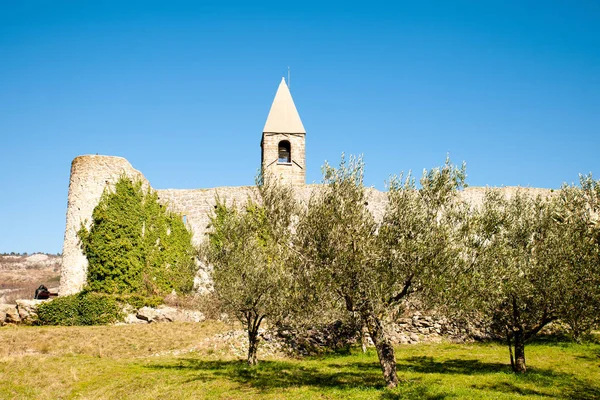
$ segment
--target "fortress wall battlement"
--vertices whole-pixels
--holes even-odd
[[[123,174],[133,180],[141,180],[145,188],[151,185],[140,171],[135,170],[126,159],[119,157],[91,155],[75,157],[72,163],[69,188],[60,285],[58,294],[65,295],[80,292],[86,283],[88,261],[82,251],[77,232],[83,223],[88,229],[92,220],[92,213],[99,201],[105,188],[113,188],[119,177]],[[196,246],[201,243],[209,226],[210,214],[214,209],[217,196],[229,204],[235,203],[240,205],[245,204],[248,198],[256,198],[254,185],[241,187],[223,187],[208,189],[156,189],[160,201],[167,205],[173,211],[182,215],[193,234],[193,241]],[[377,221],[381,221],[387,202],[387,193],[373,188],[367,188],[367,206]],[[460,192],[460,197],[476,207],[482,204],[486,189],[481,187],[471,187]],[[321,185],[313,184],[293,187],[297,197],[302,202],[307,203],[312,192]],[[532,195],[545,195],[549,193],[548,189],[505,187],[500,189],[510,198],[518,189],[523,190]],[[210,277],[204,276],[200,280],[210,279]]]

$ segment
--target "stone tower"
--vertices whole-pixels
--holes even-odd
[[[278,177],[285,183],[296,186],[305,185],[305,139],[306,133],[285,80],[283,77],[274,99],[263,130],[261,145],[261,170]]]

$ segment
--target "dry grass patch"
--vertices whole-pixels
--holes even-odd
[[[74,355],[83,355],[96,357],[121,358],[129,358],[142,357],[170,351],[192,349],[204,350],[214,352],[214,348],[206,346],[207,340],[216,334],[232,328],[232,326],[217,321],[208,321],[201,323],[175,323],[99,326],[75,326],[71,327],[49,326],[7,326],[0,329],[0,343],[5,343],[5,346],[0,346],[0,359],[19,357],[30,354],[45,354],[57,356]]]

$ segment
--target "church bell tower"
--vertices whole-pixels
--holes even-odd
[[[291,184],[295,186],[305,185],[305,139],[306,133],[285,80],[283,77],[274,99],[264,127],[261,142],[261,171],[275,177],[279,177],[284,184]]]

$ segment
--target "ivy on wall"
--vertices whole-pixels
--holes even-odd
[[[87,284],[89,290],[107,293],[138,293],[148,295],[164,295],[172,292],[185,293],[192,291],[196,267],[195,261],[196,251],[192,244],[192,234],[186,227],[180,215],[172,212],[158,202],[158,194],[150,189],[145,192],[140,181],[133,182],[125,176],[121,176],[113,190],[105,190],[92,215],[92,223],[89,231],[83,224],[78,233],[84,253],[88,260]]]

